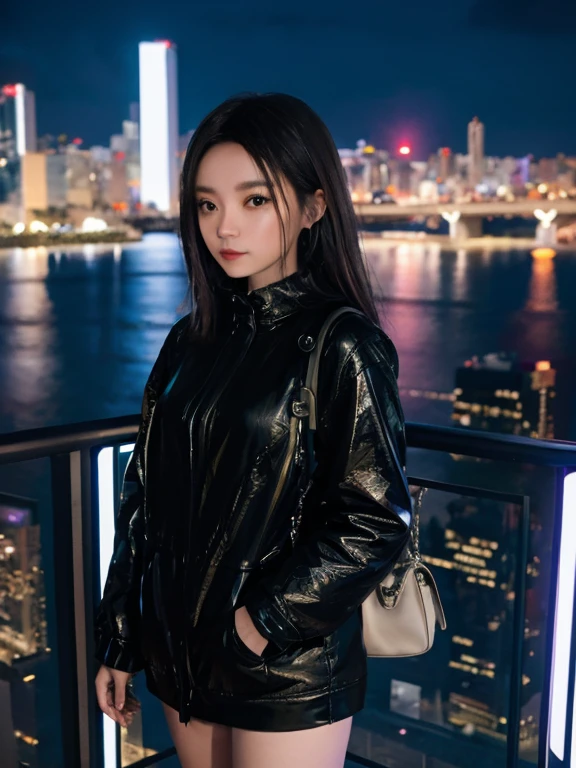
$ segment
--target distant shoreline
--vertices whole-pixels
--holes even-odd
[[[478,237],[453,240],[447,235],[438,235],[421,232],[387,230],[381,232],[363,231],[359,232],[361,239],[369,246],[380,244],[429,244],[433,243],[441,245],[446,250],[470,249],[475,250],[481,249],[498,250],[530,250],[540,247],[551,247],[557,252],[576,252],[576,243],[558,243],[552,246],[543,246],[537,243],[534,238],[502,236],[492,236],[486,235]]]
[[[142,240],[142,233],[136,229],[108,230],[100,232],[38,233],[25,233],[17,235],[0,235],[0,248],[35,247],[43,246],[48,247],[56,246],[100,244],[131,242],[137,242]]]
[[[445,250],[469,249],[474,250],[484,249],[495,250],[530,250],[540,247],[533,238],[485,235],[481,237],[453,240],[447,235],[432,234],[419,231],[405,231],[387,230],[379,232],[359,230],[360,239],[369,247],[384,244],[438,244]],[[143,239],[143,233],[135,228],[91,233],[86,232],[54,233],[25,233],[18,235],[0,235],[0,249],[39,247],[63,247],[77,245],[94,245],[138,242]],[[576,252],[576,243],[560,243],[552,246],[556,252]]]

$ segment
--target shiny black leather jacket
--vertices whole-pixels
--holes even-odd
[[[188,332],[189,317],[182,318],[171,328],[145,387],[140,430],[124,478],[112,559],[96,622],[96,656],[106,666],[134,673],[144,667],[149,690],[179,711],[181,723],[193,716],[243,727],[283,730],[330,722],[362,708],[367,660],[362,642],[360,604],[395,564],[408,540],[411,504],[402,468],[405,463],[404,421],[397,388],[398,361],[393,343],[370,319],[349,313],[337,320],[323,345],[318,386],[318,425],[312,450],[305,415],[292,404],[299,399],[312,346],[327,314],[347,302],[322,296],[303,272],[248,294],[224,288],[217,289],[226,321],[214,342],[198,342]],[[178,390],[186,401],[174,438],[182,447],[183,464],[173,462],[175,443],[167,446],[161,418],[153,418],[157,403]],[[234,610],[245,605],[258,631],[270,641],[260,656],[248,649],[234,628]]]

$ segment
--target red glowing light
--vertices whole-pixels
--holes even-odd
[[[125,159],[125,152],[121,151],[118,151],[114,153],[114,156],[115,160],[120,161],[124,161]]]
[[[74,138],[72,142],[74,145],[78,146],[82,144],[83,143],[83,139],[79,138]]]
[[[445,157],[447,157],[451,155],[451,152],[450,148],[446,147],[445,147],[441,149],[441,154]]]
[[[399,153],[402,155],[407,156],[411,153],[411,148],[407,145],[402,145],[399,149]]]
[[[155,42],[162,43],[164,44],[166,48],[171,48],[172,46],[172,42],[168,40],[160,39],[156,39]]]
[[[2,87],[2,93],[6,96],[12,97],[16,97],[17,93],[17,86],[15,85],[10,84]]]

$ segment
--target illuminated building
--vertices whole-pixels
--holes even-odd
[[[468,125],[468,150],[469,162],[468,177],[469,185],[474,188],[482,181],[484,174],[484,124],[479,121],[478,117],[475,117]]]
[[[539,182],[548,183],[554,183],[557,179],[559,170],[557,158],[541,158],[538,163],[537,177]]]
[[[67,190],[68,186],[67,177],[67,159],[66,154],[59,153],[46,155],[46,166],[48,197],[48,207],[63,208],[67,205]]]
[[[14,736],[14,725],[12,709],[11,682],[14,676],[13,670],[5,664],[0,661],[0,745],[2,749],[3,765],[10,766],[10,768],[15,768],[18,764],[18,757],[16,743]]]
[[[0,634],[0,660],[11,664],[15,658],[23,658],[36,653],[46,647],[46,631],[44,577],[41,565],[40,527],[34,521],[34,501],[0,494],[0,611],[3,618],[3,630]]]
[[[456,371],[455,399],[452,419],[461,427],[549,439],[554,437],[554,423],[553,404],[555,396],[555,386],[556,372],[548,361],[519,364],[513,356],[491,354],[479,359],[475,357]]]
[[[438,150],[439,164],[439,174],[440,180],[444,182],[454,174],[454,157],[449,147],[444,147]]]
[[[160,211],[175,215],[178,207],[178,185],[177,162],[178,137],[177,76],[177,63],[175,45],[165,41],[143,42],[139,44],[140,99],[140,149],[141,171],[141,201],[143,205],[153,207]]]
[[[40,210],[46,210],[48,207],[48,187],[46,154],[40,153],[35,153],[27,152],[21,159],[21,201],[22,207],[25,211]]]
[[[35,104],[34,93],[21,84],[3,85],[0,94],[0,157],[11,159],[22,156],[29,152],[35,152],[37,142]]]
[[[94,189],[91,181],[92,165],[92,158],[89,150],[82,150],[73,143],[66,147],[66,180],[67,184],[66,193],[66,201],[68,205],[76,206],[88,209],[92,209],[94,204]]]
[[[445,508],[448,518],[445,527],[434,536],[427,532],[424,559],[438,577],[440,593],[454,596],[457,610],[451,610],[449,619],[450,647],[446,657],[447,669],[441,682],[442,698],[446,703],[446,717],[453,726],[492,737],[503,744],[508,731],[510,651],[513,640],[515,556],[521,511],[516,504],[478,497],[464,496],[450,499]],[[524,633],[522,712],[520,739],[528,744],[537,737],[537,720],[531,706],[531,700],[538,687],[537,678],[538,660],[543,652],[540,619],[527,608]],[[539,576],[538,558],[533,558],[528,564],[527,577],[530,583]]]
[[[105,173],[101,175],[103,179],[101,201],[116,210],[127,210],[140,200],[140,162],[139,139],[139,123],[129,120],[124,120],[122,124],[122,133],[111,136],[109,157],[105,163],[106,169]]]
[[[6,203],[17,206],[22,204],[21,196],[22,166],[21,160],[27,153],[36,151],[36,127],[34,94],[21,84],[3,85],[0,91],[0,203]]]
[[[44,578],[41,561],[40,527],[36,521],[36,503],[32,500],[0,493],[0,720],[3,724],[2,748],[3,762],[11,751],[17,750],[19,763],[2,762],[2,765],[37,765],[38,728],[36,702],[37,694],[37,680],[45,674],[44,669],[48,659],[46,609]]]

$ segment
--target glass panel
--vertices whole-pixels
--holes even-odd
[[[3,767],[14,768],[21,762],[33,768],[59,768],[63,763],[61,709],[57,649],[58,633],[55,610],[54,546],[49,460],[45,459],[0,467],[0,750]]]
[[[164,751],[173,745],[165,719],[161,702],[147,691],[144,674],[140,672],[134,679],[134,691],[142,706],[141,712],[136,715],[128,728],[120,728],[120,748],[122,768],[142,759]],[[128,444],[114,448],[112,452],[115,494],[115,513],[117,513],[123,477],[133,446]],[[103,449],[99,457],[100,489],[101,493],[105,493],[106,483],[101,481],[105,479],[107,452],[111,449]],[[114,532],[106,526],[100,526],[101,536],[110,537]],[[106,544],[112,544],[101,539],[100,546],[102,551],[106,549]],[[170,758],[161,762],[162,767],[169,765]],[[101,513],[104,509],[102,497],[100,503]]]
[[[525,498],[529,519],[520,710],[519,752],[522,760],[537,764],[540,707],[545,667],[546,624],[549,595],[555,470],[480,460],[422,450],[411,450],[408,467],[412,477],[429,478],[448,485],[429,490],[424,497],[421,519],[421,551],[436,580],[447,620],[447,632],[437,630],[433,648],[423,656],[395,660],[369,659],[369,682],[365,709],[355,717],[350,750],[387,766],[427,765],[437,758],[449,766],[505,765],[510,707],[516,574],[520,564],[522,511]]]
[[[165,718],[161,702],[147,691],[143,672],[134,677],[134,692],[142,704],[142,712],[135,716],[131,725],[126,729],[121,728],[121,766],[125,768],[138,760],[161,752],[173,746]],[[165,759],[157,764],[163,768],[180,766],[175,757]]]
[[[389,745],[396,754],[400,742],[414,749],[413,732],[422,731],[421,724],[434,726],[427,728],[426,754],[446,758],[451,766],[468,766],[470,759],[468,742],[488,746],[496,765],[505,765],[507,724],[514,596],[514,579],[516,564],[518,506],[488,498],[430,490],[425,497],[421,522],[421,548],[424,560],[432,569],[441,596],[448,627],[445,632],[437,631],[433,647],[425,656],[391,660],[369,659],[369,684],[366,702],[368,712],[391,714],[395,725]],[[382,722],[379,732],[390,734],[390,726]],[[440,745],[442,731],[454,737]],[[356,721],[361,725],[364,717],[361,712]],[[388,756],[383,753],[384,763],[391,764]]]

